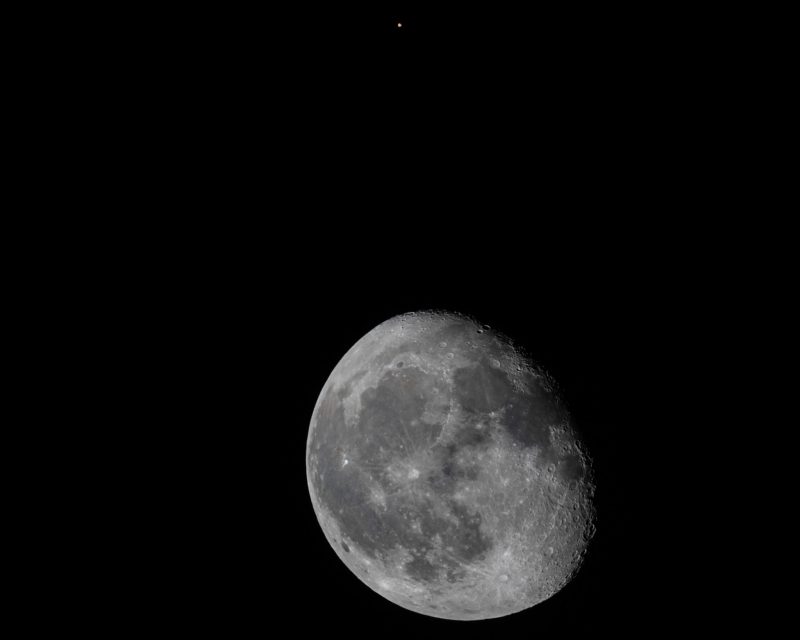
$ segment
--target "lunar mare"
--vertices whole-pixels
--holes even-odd
[[[552,596],[576,574],[594,530],[593,485],[590,461],[551,378],[506,339],[467,317],[449,313],[426,312],[396,316],[370,331],[345,354],[324,385],[312,415],[306,453],[307,478],[311,499],[323,532],[340,559],[370,588],[394,603],[421,614],[456,620],[492,619],[524,610]]]

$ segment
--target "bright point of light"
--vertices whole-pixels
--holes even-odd
[[[398,28],[402,28],[402,23],[398,22],[397,25]]]

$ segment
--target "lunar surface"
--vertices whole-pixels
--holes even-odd
[[[467,317],[449,313],[423,312],[394,317],[369,332],[344,355],[323,387],[312,416],[306,452],[307,479],[312,503],[325,536],[344,564],[369,587],[395,604],[422,614],[456,620],[496,618],[524,610],[552,596],[576,574],[594,530],[593,485],[590,459],[573,426],[553,380],[508,340]]]

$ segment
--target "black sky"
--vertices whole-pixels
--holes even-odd
[[[372,4],[371,8],[300,6],[223,11],[214,6],[144,17],[152,27],[107,73],[88,79],[112,106],[117,99],[131,111],[122,128],[113,108],[98,110],[115,124],[112,146],[134,148],[135,185],[113,189],[113,201],[132,209],[133,258],[128,266],[145,303],[124,308],[137,330],[122,334],[137,375],[135,410],[147,444],[171,477],[168,488],[152,473],[152,491],[163,504],[153,525],[166,573],[153,588],[174,622],[224,634],[304,632],[314,626],[356,638],[508,635],[650,637],[667,622],[688,615],[673,586],[687,573],[679,550],[693,532],[692,523],[674,504],[691,463],[692,379],[704,376],[702,350],[688,344],[714,334],[696,311],[718,290],[694,268],[721,233],[705,234],[694,212],[713,207],[714,197],[696,198],[691,188],[715,181],[701,150],[714,146],[715,111],[697,98],[716,75],[692,55],[706,26],[694,10],[568,4],[432,7],[419,3]],[[317,394],[340,357],[365,333],[394,314],[434,308],[468,313],[519,340],[558,380],[597,460],[598,532],[583,569],[563,593],[525,613],[485,623],[448,623],[406,612],[371,592],[338,561],[318,526],[307,492],[303,451]]]

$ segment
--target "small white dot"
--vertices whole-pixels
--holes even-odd
[[[397,25],[398,28],[402,28],[402,23],[398,22]]]

